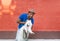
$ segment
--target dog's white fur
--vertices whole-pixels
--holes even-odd
[[[17,32],[16,39],[18,41],[26,41],[23,37],[24,33],[23,35],[23,29],[27,34],[32,33],[33,33],[31,27],[32,29],[32,24],[31,20],[27,20],[25,24],[24,23],[24,27],[23,25],[20,29],[19,28]],[[28,36],[29,36],[29,35],[28,34]],[[27,39],[27,38],[26,37],[26,39]]]

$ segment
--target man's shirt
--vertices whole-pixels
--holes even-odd
[[[20,15],[19,18],[21,22],[26,22],[26,21],[28,18],[28,14],[26,13],[24,13]],[[19,24],[18,26],[19,30],[24,24]],[[35,19],[31,18],[30,19],[32,23],[33,24],[34,24],[34,20]]]

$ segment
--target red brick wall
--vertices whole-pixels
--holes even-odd
[[[35,31],[60,31],[60,0],[17,0],[16,3],[16,10],[14,11],[14,15],[9,15],[11,14],[2,13],[4,14],[0,16],[0,31],[16,31],[17,29],[18,23],[17,25],[16,21],[18,17],[21,13],[26,12],[30,9],[32,8],[35,9],[36,13],[34,17],[35,21],[35,23],[33,29]]]

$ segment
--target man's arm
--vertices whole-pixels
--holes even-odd
[[[19,18],[17,21],[18,24],[25,24],[25,22],[21,22],[21,20]]]

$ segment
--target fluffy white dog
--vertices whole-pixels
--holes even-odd
[[[32,24],[31,20],[27,20],[25,24],[24,23],[24,27],[23,25],[19,30],[18,28],[16,39],[18,41],[28,41],[27,38],[28,40],[29,33],[35,33],[31,31],[33,30],[30,28],[32,28]]]

